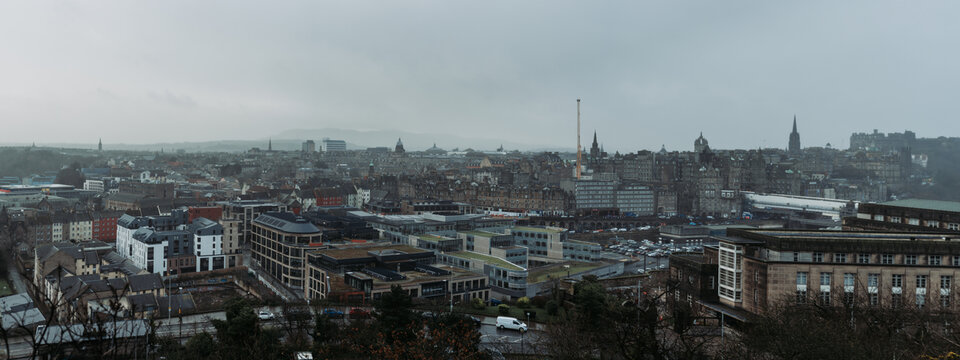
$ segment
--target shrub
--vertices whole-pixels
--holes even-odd
[[[487,307],[486,306],[484,302],[481,298],[473,298],[471,301],[471,305],[474,309],[481,310],[485,309]]]
[[[530,299],[526,297],[521,297],[521,298],[517,300],[516,305],[521,308],[526,308],[530,306]]]
[[[546,310],[549,315],[557,315],[559,308],[558,303],[554,300],[550,300],[546,302],[545,307]]]
[[[505,304],[502,304],[498,306],[499,314],[502,315],[506,316],[510,314],[510,306]]]
[[[549,298],[541,295],[542,296],[536,296],[530,299],[533,306],[540,308],[544,308],[546,304],[549,300]]]

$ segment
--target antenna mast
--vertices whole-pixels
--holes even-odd
[[[581,177],[581,151],[580,132],[581,124],[580,103],[581,99],[577,98],[577,149],[576,172],[576,177],[579,181]]]

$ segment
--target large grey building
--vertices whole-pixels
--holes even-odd
[[[329,152],[346,151],[346,142],[343,140],[324,139],[322,142],[324,152]]]
[[[616,209],[623,213],[632,213],[638,215],[652,215],[656,211],[654,192],[650,187],[637,184],[622,184],[612,181],[600,181],[590,180],[588,181],[578,181],[575,186],[575,206],[578,211],[587,211],[609,209]]]

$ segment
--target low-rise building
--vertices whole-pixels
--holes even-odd
[[[512,298],[526,297],[527,269],[512,263],[503,258],[469,251],[457,251],[437,254],[438,263],[471,271],[485,275],[492,289],[496,296]]]
[[[468,301],[473,298],[489,299],[489,293],[486,276],[472,272],[447,266],[435,265],[436,257],[433,252],[404,245],[378,245],[374,246],[359,246],[312,251],[308,256],[308,267],[309,281],[304,293],[307,298],[314,299],[338,296],[344,293],[361,293],[364,298],[377,300],[393,286],[398,285],[414,298],[427,300],[434,299],[447,300],[455,302]]]
[[[844,229],[857,230],[931,232],[960,232],[960,202],[916,199],[906,199],[880,203],[861,203],[858,208],[856,216],[843,218]]]

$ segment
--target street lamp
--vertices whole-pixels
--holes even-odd
[[[183,286],[179,286],[178,294],[178,310],[179,330],[179,334],[180,332],[179,338],[182,339],[182,312],[181,305],[182,307],[179,297],[179,295],[182,295]]]

